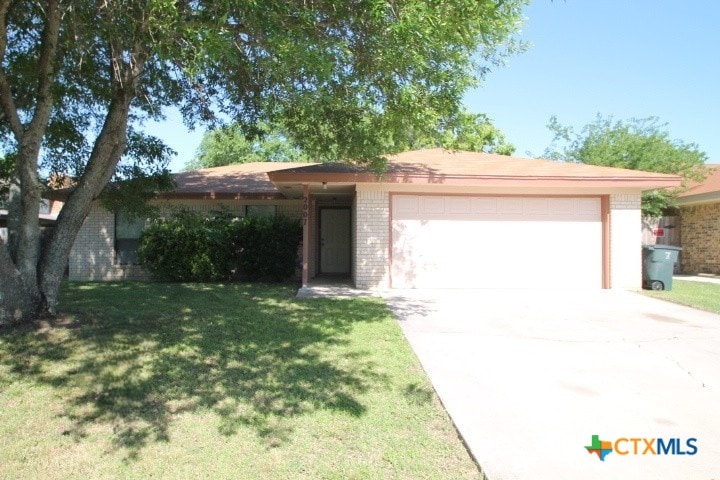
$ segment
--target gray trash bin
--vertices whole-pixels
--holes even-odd
[[[672,290],[672,285],[674,265],[677,261],[681,247],[665,245],[643,245],[643,287],[648,289],[657,290]]]

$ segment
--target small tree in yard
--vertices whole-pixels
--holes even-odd
[[[234,0],[200,1],[160,0],[96,1],[78,0],[0,0],[0,134],[4,139],[2,155],[13,161],[9,181],[9,242],[0,244],[0,322],[25,321],[43,313],[56,313],[58,291],[71,246],[92,205],[115,174],[129,177],[163,172],[169,151],[162,143],[141,133],[144,120],[161,118],[164,106],[178,106],[189,126],[201,122],[217,124],[220,118],[238,122],[247,133],[261,121],[282,125],[314,160],[350,160],[382,166],[383,138],[409,126],[424,131],[457,112],[464,91],[517,46],[514,41],[525,0],[349,1],[266,0],[253,2]],[[59,216],[54,232],[40,252],[38,216],[43,175],[57,172],[75,174],[78,181]]]
[[[543,153],[548,158],[564,161],[680,175],[684,178],[684,186],[678,189],[657,190],[644,193],[642,197],[642,216],[653,218],[661,217],[665,211],[675,205],[674,199],[677,193],[681,192],[688,181],[704,179],[706,174],[705,162],[708,157],[694,144],[688,144],[678,140],[671,139],[666,124],[660,123],[656,117],[626,121],[618,121],[598,115],[595,121],[585,126],[580,133],[576,133],[572,128],[561,125],[555,116],[551,117],[548,127],[554,134],[553,144]]]

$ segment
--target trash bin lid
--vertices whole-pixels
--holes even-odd
[[[681,251],[682,249],[681,247],[668,245],[652,245],[653,249],[660,250],[670,250]]]

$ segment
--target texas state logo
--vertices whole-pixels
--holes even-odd
[[[596,454],[601,461],[605,461],[606,456],[613,451],[613,446],[612,442],[608,441],[603,441],[599,439],[599,435],[592,435],[591,445],[585,447],[590,454]]]
[[[685,439],[677,438],[656,438],[622,437],[613,441],[609,440],[601,440],[599,435],[592,435],[590,445],[583,447],[591,454],[596,454],[600,461],[604,462],[606,457],[611,453],[615,453],[620,456],[633,455],[695,455],[698,450],[696,438],[689,438]]]

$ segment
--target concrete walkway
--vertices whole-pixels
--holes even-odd
[[[653,299],[634,292],[600,291],[509,290],[441,291],[387,291],[386,297],[412,347],[474,457],[490,480],[525,479],[720,479],[720,316]],[[633,442],[623,438],[678,440],[677,455],[643,455],[645,440],[639,440],[641,454],[632,454]],[[584,448],[591,445],[593,434],[620,447],[601,460]],[[698,453],[689,456],[687,443],[692,437]]]
[[[314,279],[306,286],[300,288],[297,293],[297,298],[346,298],[369,297],[379,297],[380,295],[375,291],[357,289],[352,286],[350,280],[342,278],[321,278]]]

